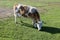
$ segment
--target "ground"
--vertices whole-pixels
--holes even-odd
[[[0,8],[0,18],[3,18],[8,17],[12,15],[13,15],[13,10],[8,8]]]
[[[60,40],[60,0],[23,0],[25,1],[21,0],[0,0],[0,40]],[[17,24],[14,23],[13,11],[12,8],[14,4],[17,4],[15,3],[20,3],[28,5],[35,6],[38,10],[41,17],[41,19],[43,22],[43,26],[41,31],[39,31],[33,27],[32,22],[31,24],[32,20],[29,18],[22,18],[24,17],[20,18],[17,18],[17,20],[19,23]],[[20,20],[23,20],[23,23],[21,23],[20,24]]]

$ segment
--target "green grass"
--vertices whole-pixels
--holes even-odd
[[[31,24],[32,20],[28,18],[29,19],[25,18],[19,18],[21,19],[18,18],[17,20],[19,23],[17,24],[14,23],[14,17],[10,17],[5,19],[0,19],[0,40],[60,40],[60,5],[58,4],[52,4],[54,3],[51,4],[50,2],[60,2],[60,0],[38,0],[40,1],[36,0],[35,1],[33,0],[23,0],[25,1],[21,0],[20,1],[18,0],[10,0],[12,1],[6,0],[1,0],[0,3],[0,7],[5,7],[12,8],[12,7],[15,3],[21,3],[29,5],[35,6],[40,9],[45,10],[43,11],[42,11],[40,15],[41,15],[41,20],[44,21],[43,26],[41,31],[36,30],[38,29],[33,28],[33,25]],[[20,21],[21,20],[23,20],[23,23],[20,23]],[[18,2],[16,2],[16,1],[17,1]],[[50,4],[49,5],[49,3],[50,3]]]

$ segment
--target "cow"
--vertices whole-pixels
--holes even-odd
[[[14,15],[15,19],[15,23],[16,23],[16,19],[18,15],[20,18],[21,16],[26,17],[28,17],[32,19],[33,26],[36,28],[37,26],[38,30],[41,30],[42,24],[42,22],[38,11],[36,7],[34,7],[27,5],[19,4],[15,4],[13,7]]]

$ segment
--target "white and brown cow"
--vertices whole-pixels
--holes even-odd
[[[42,26],[42,22],[40,18],[39,14],[36,8],[31,6],[21,4],[18,4],[14,5],[13,9],[14,11],[15,21],[16,23],[16,18],[17,16],[30,17],[32,19],[34,27],[35,27],[39,28],[37,29],[40,30]]]

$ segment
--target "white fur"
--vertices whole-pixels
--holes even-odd
[[[30,13],[33,8],[35,9],[37,8],[30,6],[27,7],[31,8],[29,10]]]
[[[19,17],[23,16],[19,13],[17,13],[17,16]]]
[[[38,30],[41,30],[42,25],[42,21],[38,21],[37,26]]]

